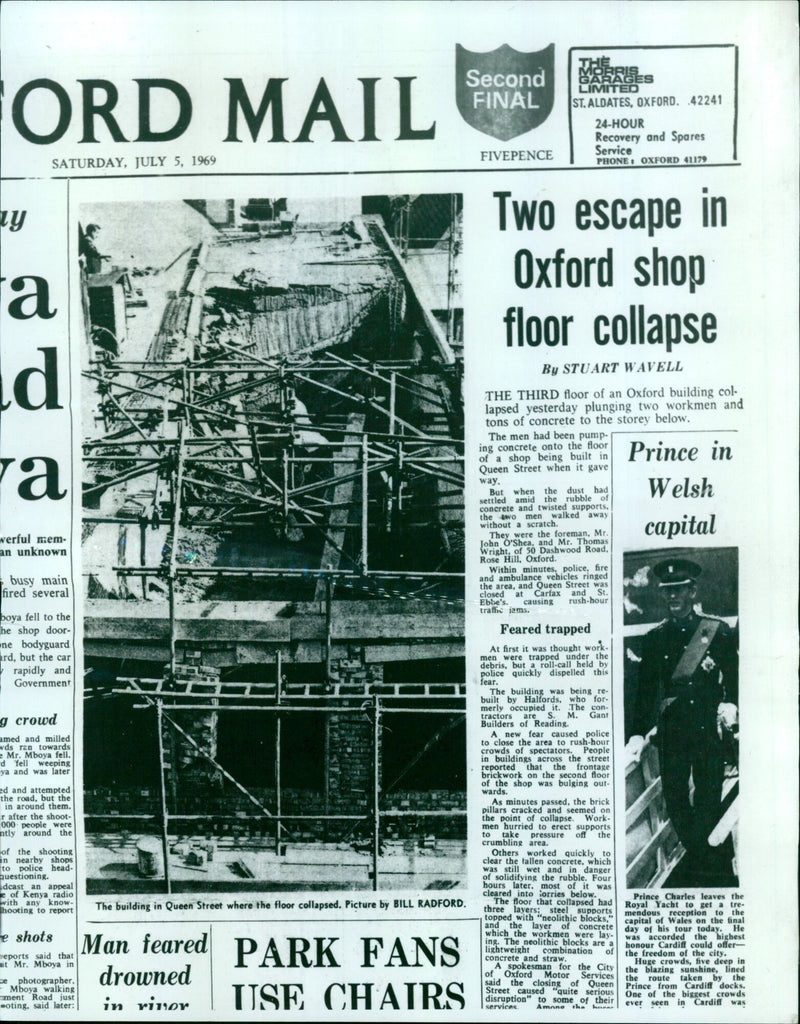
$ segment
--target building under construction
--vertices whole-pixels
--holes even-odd
[[[464,478],[460,196],[366,197],[357,202],[288,202],[283,198],[98,205],[81,209],[81,284],[86,331],[83,364],[83,551],[85,640],[84,791],[88,890],[95,893],[229,889],[448,888],[463,882],[466,832],[464,620]]]

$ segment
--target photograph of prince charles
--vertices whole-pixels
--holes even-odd
[[[737,885],[736,856],[738,773],[738,569],[737,548],[634,552],[624,555],[624,622],[627,881],[629,887],[728,887]]]

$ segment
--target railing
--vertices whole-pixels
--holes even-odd
[[[685,852],[666,811],[661,782],[658,748],[647,738],[639,761],[630,761],[626,767],[626,883],[629,888],[660,888],[678,864]]]

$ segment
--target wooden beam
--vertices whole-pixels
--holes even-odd
[[[393,258],[394,263],[397,268],[422,316],[423,321],[434,343],[443,362],[449,365],[455,364],[455,355],[441,327],[426,304],[420,296],[420,287],[413,274],[388,234],[379,216],[370,216],[366,218],[379,231],[388,250]]]
[[[340,451],[342,459],[334,462],[333,471],[334,482],[330,499],[333,507],[328,518],[325,535],[325,542],[320,562],[320,569],[338,569],[339,567],[352,505],[359,451],[357,443],[353,442],[342,447]],[[347,420],[347,430],[356,434],[363,431],[365,419],[364,413],[351,413]],[[326,584],[324,579],[319,578],[316,585],[314,599],[320,602],[325,600]],[[338,482],[338,477],[347,477],[344,481]]]
[[[253,643],[225,644],[212,642],[207,645],[203,644],[204,664],[219,668],[228,668],[241,665],[270,665],[275,663],[277,652],[281,650],[286,664],[318,664],[325,661],[325,648],[322,642],[301,642],[283,646],[273,642],[261,641]],[[431,639],[411,643],[407,641],[398,643],[364,644],[365,661],[369,664],[381,664],[389,662],[414,661],[427,659],[464,657],[465,648],[463,639],[444,642]],[[166,636],[162,644],[138,638],[100,638],[84,640],[84,650],[87,657],[104,657],[121,660],[140,661],[167,661],[169,652]],[[331,644],[332,655],[337,656],[346,654],[350,644],[346,641],[336,641]]]

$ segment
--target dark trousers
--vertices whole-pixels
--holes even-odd
[[[717,848],[708,846],[708,838],[721,816],[721,796],[725,765],[721,745],[715,732],[708,726],[704,729],[682,709],[676,709],[674,714],[667,714],[659,729],[661,736],[660,745],[662,789],[668,814],[687,853],[687,870],[693,878],[692,884],[709,886],[730,884],[731,870],[731,846],[728,842]],[[693,796],[690,800],[690,778],[694,785]]]

